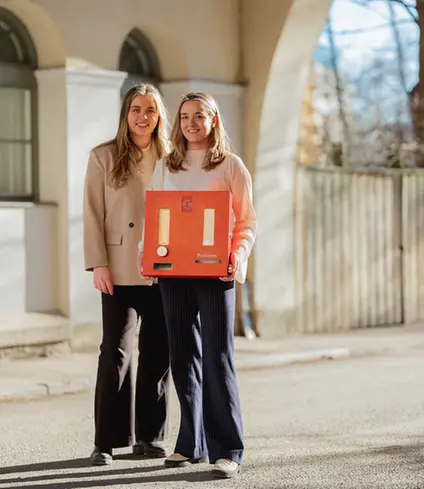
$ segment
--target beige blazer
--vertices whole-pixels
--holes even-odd
[[[86,173],[83,208],[84,246],[84,254],[85,270],[92,271],[95,267],[108,266],[112,276],[113,285],[151,285],[152,281],[139,278],[137,264],[138,242],[141,238],[144,221],[144,196],[157,160],[157,152],[153,142],[148,154],[144,153],[145,164],[143,174],[138,174],[134,168],[125,186],[117,190],[109,185],[109,176],[114,164],[114,143],[94,149],[90,154]]]

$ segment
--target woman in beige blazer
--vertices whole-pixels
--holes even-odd
[[[133,445],[133,453],[149,457],[166,457],[162,444],[166,424],[169,375],[169,355],[165,323],[159,287],[150,280],[140,278],[137,268],[137,243],[142,232],[144,215],[144,195],[158,159],[166,153],[166,113],[162,98],[155,87],[144,83],[129,90],[123,100],[117,134],[114,139],[98,146],[91,151],[86,174],[84,201],[84,247],[85,269],[93,272],[94,287],[101,292],[103,335],[99,358],[95,396],[95,447],[90,458],[94,465],[106,465],[112,463],[112,449]],[[134,400],[132,385],[132,359],[134,336],[140,319],[139,356]]]

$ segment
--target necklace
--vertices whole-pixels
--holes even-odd
[[[135,169],[136,173],[140,175],[140,174],[144,173],[144,165],[142,161],[143,160],[141,160],[137,162],[133,162],[133,165]]]

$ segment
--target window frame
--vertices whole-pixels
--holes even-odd
[[[25,54],[25,60],[21,63],[12,63],[0,61],[0,90],[3,88],[12,88],[30,91],[31,129],[31,194],[26,194],[0,195],[0,202],[35,202],[39,201],[39,172],[38,149],[38,96],[37,83],[35,75],[35,71],[37,67],[37,57],[35,47],[28,30],[25,26],[15,15],[5,8],[0,7],[0,21],[4,22],[19,41],[20,47]]]
[[[157,86],[161,79],[160,63],[153,45],[147,37],[137,28],[133,28],[127,35],[121,47],[119,55],[118,68],[119,70],[127,73],[127,76],[121,88],[121,95],[124,96],[127,91],[133,86],[138,83],[148,83]],[[127,67],[129,64],[129,58],[124,57],[124,48],[129,41],[136,46],[131,48],[132,55],[136,55],[137,51],[142,51],[148,63],[148,73],[143,73],[141,68],[139,72],[127,71]]]

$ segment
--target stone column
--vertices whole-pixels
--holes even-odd
[[[85,174],[89,151],[98,144],[111,138],[115,135],[118,123],[120,107],[120,90],[127,73],[105,70],[89,67],[69,67],[50,70],[41,70],[37,72],[39,100],[38,128],[39,136],[39,164],[40,202],[54,203],[56,207],[54,223],[56,227],[52,234],[53,244],[48,268],[55,271],[52,281],[55,294],[53,301],[56,311],[70,318],[72,323],[97,322],[100,317],[99,294],[93,289],[91,275],[84,272],[82,242],[82,205]],[[45,224],[38,229],[46,231]],[[37,228],[32,226],[32,233]]]
[[[43,220],[43,224],[39,226],[30,226],[28,218],[26,227],[31,236],[26,235],[26,303],[34,310],[45,304],[50,303],[52,310],[67,317],[70,311],[68,290],[69,280],[68,245],[67,161],[67,122],[66,99],[66,70],[62,68],[41,70],[36,72],[38,91],[38,161],[39,200],[43,203],[55,203],[54,218],[50,219],[50,213],[36,212],[37,218]],[[39,264],[35,255],[29,248],[33,239],[37,244],[38,249],[43,240],[49,241],[44,243],[45,248],[50,250],[48,261],[47,270],[53,270],[48,285],[41,282],[37,283],[36,276],[39,272]],[[40,236],[40,233],[47,233],[49,238]],[[28,217],[34,217],[34,213],[30,213]],[[36,287],[40,289],[35,292]]]
[[[114,137],[118,126],[121,101],[120,94],[121,87],[127,74],[121,72],[87,68],[68,68],[66,73],[67,139],[67,173],[68,239],[69,253],[68,257],[69,277],[70,317],[73,324],[98,322],[100,318],[100,303],[99,294],[93,287],[91,273],[84,272],[82,213],[83,193],[86,168],[90,150],[97,145]]]

